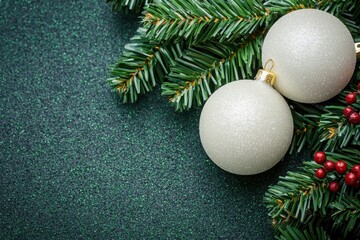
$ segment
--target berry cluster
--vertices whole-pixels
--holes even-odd
[[[317,178],[322,179],[326,177],[327,172],[329,172],[336,171],[338,174],[343,175],[346,173],[345,178],[345,183],[349,186],[356,188],[360,188],[360,164],[355,164],[349,172],[347,172],[348,168],[347,163],[342,160],[340,160],[335,163],[334,161],[328,160],[327,160],[325,152],[319,151],[315,153],[314,157],[314,161],[319,164],[323,165],[323,167],[316,170],[315,175]],[[340,186],[338,181],[333,181],[329,184],[328,188],[330,191],[335,192],[339,191]]]
[[[360,123],[360,114],[357,112],[356,112],[354,108],[350,106],[346,106],[343,111],[343,115],[347,118],[350,123],[355,125]],[[360,95],[360,82],[358,85],[358,93],[354,92],[351,92],[346,95],[346,103],[350,105],[356,103],[357,99],[357,94],[359,93]]]

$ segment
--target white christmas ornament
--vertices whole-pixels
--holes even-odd
[[[264,172],[272,167],[281,160],[286,153],[290,145],[293,132],[293,119],[288,105],[282,96],[267,83],[259,80],[241,80],[227,84],[216,91],[206,103],[202,111],[200,119],[200,136],[202,144],[206,152],[213,162],[223,169],[234,174],[249,175]]]
[[[328,13],[319,10],[309,9],[304,9],[291,12],[280,18],[270,29],[265,38],[262,50],[262,61],[264,65],[270,58],[275,62],[274,67],[272,71],[276,73],[276,81],[274,87],[283,95],[295,101],[306,103],[318,103],[329,99],[340,93],[342,89],[346,86],[351,78],[355,68],[356,56],[353,39],[349,31],[346,27],[340,20]]]

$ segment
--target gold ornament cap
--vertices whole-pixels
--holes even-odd
[[[271,71],[273,69],[274,63],[272,59],[269,59],[266,63],[264,67],[264,69],[259,69],[255,77],[255,80],[257,80],[269,83],[273,86],[276,80],[275,73]]]

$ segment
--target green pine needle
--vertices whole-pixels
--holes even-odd
[[[352,191],[352,193],[348,195],[344,195],[339,199],[329,204],[329,208],[333,209],[331,217],[334,219],[334,229],[340,231],[345,228],[344,234],[347,235],[352,232],[355,232],[355,235],[360,236],[360,200],[359,202],[360,195],[359,191]]]
[[[314,0],[270,0],[271,1],[266,1],[266,5],[271,11],[279,13],[283,13],[294,10],[308,8],[314,8],[328,12],[335,16],[340,17],[344,12],[357,11],[356,8],[357,0],[328,0],[324,1]]]
[[[142,36],[143,29],[139,29],[138,34],[131,39],[130,43],[125,46],[125,50],[120,58],[111,69],[107,80],[112,89],[117,92],[124,103],[128,102],[133,103],[137,101],[139,95],[152,91],[155,86],[163,81],[165,74],[169,74],[170,66],[174,64],[175,59],[181,57],[184,49],[184,44],[180,43],[174,44],[159,44],[151,42]]]
[[[297,234],[303,231],[305,235],[310,226],[318,230],[325,229],[328,235],[337,239],[356,239],[360,237],[360,231],[358,227],[360,223],[360,190],[347,186],[344,182],[344,176],[334,172],[328,172],[324,179],[319,179],[315,177],[315,170],[322,166],[312,161],[304,163],[302,170],[298,172],[288,172],[286,177],[280,177],[280,181],[276,185],[270,186],[265,195],[264,200],[269,211],[269,215],[273,221],[273,226],[279,239],[309,239]],[[360,163],[360,150],[351,148],[347,148],[335,153],[329,152],[326,153],[329,160],[337,161],[341,160],[346,161],[350,170],[356,164]],[[337,193],[334,193],[328,190],[328,183],[335,180],[339,181],[341,190]],[[307,233],[311,235],[311,231]]]
[[[320,119],[320,115],[322,114],[322,110],[312,105],[302,104],[294,102],[291,103],[291,107],[293,118],[295,131],[293,137],[289,152],[291,154],[295,152],[300,152],[305,148],[310,149],[314,151],[320,148],[321,144],[319,141],[320,135],[317,130]]]
[[[321,240],[330,240],[330,238],[322,227],[314,227],[313,224],[309,224],[304,227],[300,225],[300,227],[298,226],[286,225],[286,227],[284,228],[279,228],[279,235],[275,237],[277,238],[275,239],[284,240],[308,240],[312,239]]]
[[[172,67],[166,81],[162,85],[163,95],[169,96],[169,101],[175,108],[178,111],[188,110],[195,106],[201,106],[217,88],[229,82],[254,76],[253,69],[260,65],[259,51],[262,43],[262,35],[260,34],[255,38],[253,38],[240,44],[225,43],[219,44],[212,42],[203,43],[192,47],[186,52],[183,57],[177,60],[175,66]]]
[[[228,41],[232,41],[242,36],[246,36],[252,33],[258,29],[268,24],[272,17],[268,9],[266,9],[260,0],[251,0],[239,1],[231,0],[227,1],[211,0],[204,1],[200,0],[189,1],[179,0],[159,0],[145,8],[146,12],[143,18],[143,25],[147,30],[146,37],[157,41],[175,39],[185,39],[196,42],[204,42],[212,39],[216,39],[220,42]]]

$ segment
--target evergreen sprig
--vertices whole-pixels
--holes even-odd
[[[357,0],[326,0],[324,1],[314,0],[270,0],[266,2],[266,6],[274,12],[281,13],[299,9],[310,8],[314,8],[328,12],[335,16],[340,17],[344,12],[359,11],[356,8]]]
[[[321,147],[321,142],[319,141],[320,137],[320,133],[318,131],[318,124],[320,120],[321,115],[323,111],[321,107],[317,107],[313,105],[302,104],[294,102],[292,102],[290,106],[291,106],[292,113],[294,124],[295,129],[291,145],[289,150],[290,154],[301,151],[305,148],[314,151]]]
[[[304,162],[304,165],[299,172],[288,172],[286,177],[280,177],[280,181],[276,185],[270,186],[265,195],[264,200],[269,211],[269,215],[273,221],[273,226],[279,239],[284,239],[292,234],[307,231],[311,228],[319,230],[324,229],[327,234],[324,239],[328,239],[327,235],[339,239],[356,239],[360,237],[360,232],[358,226],[360,226],[360,193],[359,189],[347,186],[344,182],[344,177],[335,172],[328,173],[325,179],[319,179],[315,177],[315,170],[321,166],[312,161]],[[357,163],[360,163],[360,150],[349,148],[334,153],[328,152],[328,159],[337,161],[341,159],[347,163],[350,169]],[[340,181],[341,189],[338,193],[334,193],[328,190],[328,183],[334,180]],[[305,239],[301,237],[298,239]]]
[[[229,82],[245,78],[251,78],[254,69],[260,65],[259,51],[262,43],[262,37],[259,35],[247,41],[243,41],[241,44],[227,43],[219,44],[215,42],[209,42],[194,46],[187,50],[183,56],[177,60],[175,65],[171,69],[166,81],[162,85],[163,95],[169,96],[169,102],[174,106],[177,111],[187,110],[191,109],[194,105],[201,106],[216,89]]]
[[[275,239],[284,240],[308,240],[312,239],[321,240],[330,240],[330,238],[325,230],[321,227],[315,227],[311,224],[309,224],[307,225],[301,229],[298,229],[300,228],[289,225],[287,225],[285,229],[279,228],[279,235],[275,237],[277,238]]]
[[[341,1],[337,0],[329,1],[290,0],[282,1],[247,1],[198,0],[194,1],[172,0],[158,0],[148,6],[144,12],[143,25],[139,34],[132,39],[130,44],[126,46],[123,54],[110,71],[108,81],[113,90],[119,93],[121,99],[125,102],[135,102],[140,94],[144,94],[152,90],[157,83],[162,83],[163,95],[169,96],[171,105],[175,106],[176,111],[187,110],[195,106],[200,106],[217,87],[221,85],[216,74],[221,70],[223,76],[232,78],[220,81],[227,82],[236,80],[240,77],[248,77],[249,73],[247,57],[246,53],[236,54],[243,48],[242,44],[258,32],[265,32],[277,18],[292,10],[307,7],[318,8],[331,11],[335,15],[347,15],[344,21],[359,12],[354,6],[355,1]],[[221,44],[231,47],[228,49],[235,53],[236,57],[216,58],[210,54],[210,59],[215,63],[212,67],[200,69],[202,73],[207,72],[206,81],[197,81],[200,76],[206,76],[200,73],[199,65],[203,67],[209,65],[209,59],[203,57],[199,54],[194,54],[190,52],[176,64],[175,61],[182,56],[182,52],[189,47],[196,50],[201,45],[205,47],[211,45]],[[248,52],[256,53],[257,60],[250,59],[250,66],[253,73],[260,64],[252,64],[260,61],[260,49],[258,44],[249,44]],[[139,1],[119,1],[113,0],[113,7],[124,6],[120,3],[135,5]],[[347,20],[348,27],[356,28],[356,22]],[[206,86],[210,79],[214,82],[214,87]],[[299,134],[308,138],[310,131],[305,134]],[[263,34],[257,40],[262,43]],[[186,74],[181,74],[179,70],[185,70]],[[182,66],[185,62],[191,65]],[[175,68],[169,69],[175,64]],[[164,81],[164,75],[168,76]],[[194,79],[188,79],[192,75]],[[304,145],[298,142],[299,146]]]
[[[165,75],[169,73],[171,65],[174,65],[177,58],[181,57],[185,47],[185,44],[181,42],[174,44],[167,44],[152,42],[143,37],[143,29],[139,29],[138,34],[130,40],[129,44],[125,45],[125,50],[120,58],[111,68],[108,78],[108,82],[112,89],[117,92],[124,103],[128,102],[133,103],[137,101],[139,94],[144,94],[153,90],[155,86],[163,81]]]
[[[142,20],[144,28],[147,29],[146,37],[157,41],[166,40],[170,40],[187,39],[194,42],[205,42],[209,40],[216,39],[218,42],[231,41],[235,40],[242,36],[247,36],[260,28],[268,25],[272,18],[268,11],[260,0],[251,0],[239,1],[231,0],[227,1],[215,0],[209,0],[205,1],[199,0],[188,1],[178,0],[157,0],[154,4],[150,4],[146,9],[145,15]]]
[[[359,195],[353,191],[352,194],[338,195],[336,201],[329,204],[329,208],[332,209],[332,213],[331,217],[333,218],[334,222],[334,230],[344,231],[345,236],[353,232],[355,236],[360,236],[360,230],[359,225],[360,221],[360,206]]]

